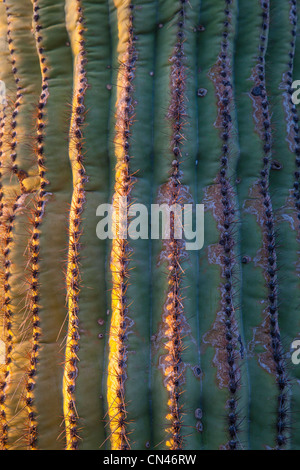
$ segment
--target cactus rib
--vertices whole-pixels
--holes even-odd
[[[181,288],[183,272],[181,265],[183,254],[183,241],[176,238],[175,227],[177,214],[171,214],[170,229],[170,238],[165,249],[168,262],[168,283],[167,300],[164,307],[164,320],[166,327],[165,333],[167,341],[164,346],[167,351],[164,373],[166,377],[165,384],[169,395],[168,406],[169,410],[167,418],[171,425],[165,430],[170,436],[167,443],[171,450],[179,450],[183,447],[182,424],[182,382],[184,370],[184,364],[182,359],[183,343],[183,302]],[[186,118],[185,101],[185,67],[184,62],[185,58],[184,49],[186,18],[186,0],[179,0],[180,7],[177,18],[177,41],[172,59],[170,83],[171,93],[170,104],[167,117],[172,128],[171,145],[173,157],[171,173],[168,183],[168,202],[170,206],[181,204],[182,192],[180,161],[182,157],[181,150],[181,143],[184,138],[183,124]]]
[[[127,0],[123,7],[127,10],[127,32],[128,36],[125,53],[121,60],[118,78],[118,94],[116,120],[116,133],[115,142],[117,162],[115,170],[115,183],[113,201],[113,209],[114,229],[117,236],[112,242],[111,261],[110,266],[113,281],[112,294],[112,315],[110,329],[108,376],[108,412],[112,449],[123,450],[131,448],[126,423],[127,418],[125,389],[127,354],[127,341],[130,330],[130,322],[128,300],[126,294],[129,278],[130,245],[125,234],[121,235],[122,223],[126,225],[128,220],[127,211],[131,201],[131,195],[134,179],[130,167],[130,137],[134,113],[133,102],[133,83],[137,57],[135,42],[133,15],[134,6]]]
[[[86,68],[87,63],[84,36],[84,13],[81,0],[74,1],[77,9],[76,38],[75,66],[76,76],[72,111],[70,151],[73,173],[73,193],[70,214],[69,239],[70,243],[69,248],[67,276],[68,320],[68,330],[64,376],[64,414],[67,440],[66,450],[76,450],[79,444],[78,423],[79,417],[76,410],[76,399],[75,395],[76,379],[78,372],[79,328],[79,316],[80,272],[80,239],[82,232],[81,228],[83,208],[85,201],[85,185],[87,178],[83,162],[84,158],[82,127],[84,123],[85,108],[84,104],[87,87]]]
[[[258,96],[261,120],[259,123],[259,131],[263,141],[263,168],[261,172],[259,181],[261,202],[264,220],[262,225],[263,237],[263,242],[265,250],[265,277],[268,288],[268,309],[270,326],[269,327],[270,340],[276,374],[276,378],[278,389],[278,396],[276,430],[276,448],[284,448],[286,444],[286,409],[288,397],[287,393],[288,381],[286,373],[286,368],[280,333],[278,318],[279,314],[277,265],[275,223],[272,202],[269,190],[269,183],[271,163],[272,145],[271,122],[265,77],[265,56],[267,47],[270,13],[270,2],[261,0],[262,14],[262,20],[259,49],[259,53],[256,68],[255,84],[261,91]]]
[[[46,177],[45,159],[44,152],[44,143],[46,132],[46,107],[49,93],[48,76],[48,69],[47,58],[44,51],[43,42],[43,28],[40,20],[39,9],[40,11],[39,0],[33,0],[33,22],[37,51],[40,63],[42,81],[41,88],[41,92],[38,105],[38,112],[36,128],[36,156],[39,173],[40,182],[40,186],[37,192],[34,213],[34,218],[29,248],[30,254],[29,264],[31,272],[30,289],[30,310],[32,322],[32,344],[30,356],[30,369],[27,374],[26,387],[25,402],[28,414],[28,444],[30,450],[37,450],[37,421],[36,412],[34,406],[34,390],[36,383],[37,366],[39,355],[41,330],[39,313],[40,311],[39,273],[40,239],[42,219],[44,214],[47,198],[46,187],[49,183]]]
[[[222,35],[221,50],[219,61],[219,74],[218,79],[219,87],[219,107],[220,133],[222,141],[222,152],[220,160],[221,167],[219,171],[218,183],[223,211],[222,220],[220,224],[222,253],[222,276],[226,281],[223,285],[223,306],[222,306],[225,328],[226,372],[228,376],[228,386],[229,396],[228,403],[227,428],[229,437],[228,446],[230,450],[237,450],[240,445],[238,432],[239,416],[237,395],[240,385],[240,374],[238,362],[237,339],[238,334],[235,317],[236,313],[236,301],[234,297],[234,282],[236,266],[235,238],[234,233],[236,225],[237,210],[229,174],[229,161],[230,147],[229,142],[232,137],[233,128],[232,107],[233,98],[232,65],[229,53],[229,37],[231,26],[233,0],[225,0],[224,18]]]

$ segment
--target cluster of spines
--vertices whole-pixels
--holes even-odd
[[[82,233],[82,215],[86,201],[85,194],[85,185],[87,181],[86,171],[84,165],[84,143],[83,128],[85,121],[85,97],[88,85],[86,74],[87,54],[86,49],[84,12],[81,0],[75,0],[77,11],[76,39],[79,43],[78,57],[76,59],[76,77],[72,113],[70,136],[70,150],[74,151],[73,174],[74,187],[70,211],[69,228],[69,246],[67,279],[68,317],[68,331],[66,347],[64,378],[65,412],[66,450],[78,450],[80,439],[78,428],[79,417],[76,408],[76,400],[75,391],[78,372],[79,330],[79,305],[80,283],[80,240]]]
[[[39,0],[33,0],[33,25],[42,78],[42,87],[38,105],[38,111],[36,128],[35,149],[37,164],[40,180],[40,186],[35,197],[35,205],[34,209],[29,247],[29,264],[30,270],[29,293],[29,302],[30,316],[32,324],[32,342],[30,356],[30,366],[26,377],[25,394],[25,404],[28,415],[28,429],[27,442],[29,450],[36,450],[37,446],[37,418],[34,406],[34,390],[36,383],[37,368],[40,345],[41,328],[40,327],[40,306],[39,283],[39,275],[40,269],[39,265],[40,247],[40,229],[45,208],[46,200],[46,188],[49,183],[46,177],[45,159],[44,152],[45,130],[46,125],[45,110],[49,94],[49,82],[47,59],[44,52],[42,32],[43,28],[40,22],[40,12]]]
[[[278,385],[278,398],[276,422],[276,448],[280,449],[284,448],[287,442],[286,432],[288,423],[287,422],[288,382],[286,372],[286,368],[279,327],[278,318],[279,313],[276,245],[275,224],[272,203],[269,190],[269,184],[271,163],[272,147],[272,142],[271,123],[269,106],[266,88],[265,71],[265,57],[267,45],[267,36],[269,28],[270,14],[270,1],[261,0],[262,14],[262,20],[257,68],[259,81],[258,85],[261,90],[259,95],[261,102],[263,120],[261,130],[263,137],[263,167],[261,171],[259,183],[260,187],[260,193],[262,197],[264,219],[263,236],[263,242],[266,249],[265,274],[268,292],[268,311],[270,326],[270,344],[275,368],[277,387]]]
[[[292,96],[294,91],[292,87],[293,81],[293,67],[295,54],[297,30],[298,17],[297,12],[297,0],[290,0],[290,19],[292,27],[291,32],[290,46],[288,66],[286,84],[286,91],[289,96],[288,102],[293,122],[293,146],[296,158],[296,170],[294,174],[295,179],[294,183],[293,194],[295,201],[295,206],[299,222],[298,231],[300,228],[300,141],[299,120],[299,116],[296,105],[293,101]]]
[[[126,450],[130,449],[129,433],[127,423],[127,414],[125,398],[125,389],[127,358],[127,344],[130,322],[128,314],[128,299],[126,294],[129,280],[129,264],[131,250],[128,241],[117,237],[113,242],[112,246],[111,267],[113,279],[112,301],[113,305],[113,328],[110,332],[115,352],[112,356],[108,372],[115,388],[109,392],[116,398],[111,397],[111,402],[109,411],[110,425],[113,445],[117,446],[119,450]],[[130,206],[132,188],[134,183],[134,179],[130,167],[130,143],[131,129],[134,115],[133,98],[134,93],[133,84],[137,55],[135,44],[137,38],[134,33],[134,5],[129,4],[128,41],[124,60],[121,64],[120,75],[122,89],[116,116],[116,142],[118,158],[116,169],[116,176],[114,202],[114,206],[116,217],[116,234],[121,229],[120,198],[126,201],[126,209]]]
[[[222,150],[220,161],[221,165],[218,180],[220,191],[221,203],[223,207],[223,213],[220,243],[223,249],[223,276],[226,280],[223,287],[224,291],[224,298],[223,313],[225,325],[226,354],[228,377],[228,385],[229,395],[228,404],[227,427],[229,436],[228,447],[231,451],[239,449],[239,436],[238,432],[239,418],[239,413],[237,407],[238,403],[239,377],[237,362],[235,322],[234,278],[235,256],[235,242],[233,234],[235,226],[236,211],[228,173],[229,167],[229,159],[230,149],[229,145],[232,122],[231,110],[232,102],[231,96],[232,90],[232,76],[229,53],[229,38],[231,22],[231,7],[234,0],[225,0],[225,10],[224,8],[225,19],[223,25],[220,59],[220,80],[222,89],[221,102],[221,128]]]
[[[167,377],[166,386],[169,393],[168,407],[169,409],[167,417],[170,423],[167,431],[170,437],[167,443],[171,450],[179,450],[183,448],[184,440],[182,432],[183,420],[183,415],[181,399],[182,394],[183,368],[182,352],[184,347],[183,342],[183,318],[184,312],[181,292],[182,276],[183,271],[181,265],[184,249],[183,241],[175,238],[175,214],[171,213],[170,241],[168,243],[168,286],[167,301],[165,305],[166,316],[165,321],[167,329],[165,334],[168,341],[165,346],[168,352],[166,359],[166,373]],[[180,6],[177,21],[177,40],[172,58],[170,83],[171,99],[167,116],[172,128],[171,150],[173,157],[171,172],[168,185],[169,205],[181,205],[181,181],[182,173],[180,168],[181,152],[183,136],[183,128],[186,119],[185,100],[185,88],[186,84],[184,44],[185,40],[186,10],[187,0],[179,0]]]

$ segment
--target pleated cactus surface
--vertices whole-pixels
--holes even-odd
[[[296,348],[300,346],[300,224],[300,137],[298,100],[295,85],[300,78],[299,0],[34,0],[1,0],[0,7],[0,450],[300,450],[300,367]],[[163,238],[153,230],[153,221],[140,216],[155,206],[180,208],[169,213],[169,235]],[[183,212],[189,223],[183,226],[195,235],[194,216],[204,214],[201,234],[204,242],[192,247],[191,237],[179,238],[177,219]],[[103,232],[105,217],[111,211],[111,233]]]

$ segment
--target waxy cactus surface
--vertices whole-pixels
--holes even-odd
[[[68,0],[0,0],[0,450],[300,450],[300,367],[299,363],[300,331],[300,130],[297,86],[300,80],[299,0]],[[155,235],[153,220],[141,216],[158,206],[178,208],[169,212],[168,237]],[[201,234],[195,233],[194,216],[201,214],[205,213]],[[190,233],[205,237],[202,245],[192,247]],[[110,211],[111,229],[103,234],[104,218]],[[186,238],[177,236],[184,224]]]

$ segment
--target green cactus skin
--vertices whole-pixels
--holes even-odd
[[[201,0],[56,0],[3,0],[0,4],[0,79],[6,86],[6,99],[0,103],[0,219],[1,339],[6,345],[0,368],[0,450],[236,450],[299,449],[299,367],[291,362],[291,343],[299,338],[299,193],[300,165],[299,106],[292,102],[292,80],[300,80],[299,31],[296,0]],[[205,241],[201,251],[186,250],[185,241],[175,238],[175,216],[171,215],[171,235],[169,240],[131,239],[100,240],[96,235],[98,205],[117,202],[117,196],[127,196],[127,209],[134,203],[144,204],[205,204]],[[128,214],[128,223],[138,214]],[[116,228],[119,215],[115,210]]]

